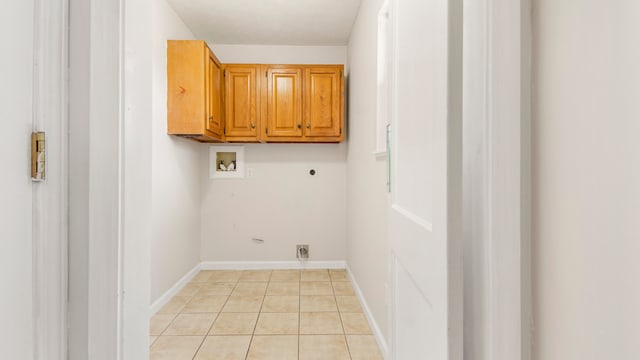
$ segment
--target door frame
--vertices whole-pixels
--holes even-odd
[[[144,33],[150,26],[125,26],[151,20],[141,9],[149,4],[148,0],[122,0],[115,2],[91,1],[91,64],[95,66],[89,77],[95,86],[90,96],[95,101],[90,116],[90,154],[93,178],[90,193],[90,283],[115,278],[115,282],[101,290],[96,286],[89,288],[89,346],[92,359],[110,359],[133,358],[136,351],[148,351],[148,346],[142,349],[146,341],[137,333],[149,324],[141,315],[149,305],[142,293],[148,286],[148,253],[149,235],[144,230],[145,218],[128,223],[125,214],[150,207],[150,197],[136,198],[134,190],[139,190],[151,182],[133,178],[142,171],[134,168],[149,156],[140,144],[146,144],[147,136],[127,131],[134,123],[125,121],[134,114],[125,110],[127,88],[135,85],[125,73],[127,66],[124,43],[143,46]],[[530,299],[529,176],[530,76],[531,16],[531,1],[485,0],[487,7],[480,7],[472,15],[483,21],[485,31],[481,32],[481,64],[487,65],[474,74],[483,80],[481,90],[485,107],[479,118],[485,131],[480,134],[481,168],[472,175],[487,181],[481,189],[482,201],[480,208],[487,216],[482,218],[482,241],[485,245],[483,263],[490,296],[485,298],[488,302],[481,310],[488,319],[487,359],[530,359]],[[517,306],[505,308],[499,306],[513,297],[514,291],[519,292]],[[506,178],[519,179],[517,188],[504,187],[499,181]],[[65,14],[48,17],[55,23],[65,24]],[[123,322],[123,315],[130,309],[133,313],[132,321]],[[119,294],[114,300],[105,301],[100,298],[105,294]],[[123,298],[124,287],[133,292],[134,296]],[[59,33],[38,31],[46,36],[56,37]],[[135,233],[142,236],[140,241],[129,241]],[[148,100],[128,98],[130,102],[144,102]],[[515,117],[522,121],[499,121]],[[128,343],[123,345],[123,334],[127,334]],[[96,166],[104,163],[111,164],[107,168]],[[104,39],[100,34],[115,34]],[[51,164],[53,153],[50,147],[49,158]],[[47,272],[48,276],[59,276],[54,272]],[[66,287],[57,289],[66,295]],[[125,7],[130,9],[125,19]],[[136,275],[132,269],[143,271]],[[130,56],[141,56],[139,51]],[[44,40],[40,46],[48,46]],[[509,62],[517,55],[517,61]],[[56,0],[66,4],[67,0]]]
[[[32,222],[33,260],[33,348],[34,359],[45,359],[60,360],[67,359],[67,300],[68,278],[68,138],[68,14],[68,0],[34,0],[34,24],[33,121],[33,131],[44,131],[46,135],[45,141],[46,151],[46,180],[42,182],[33,182],[33,218]]]
[[[481,360],[531,359],[531,349],[530,188],[531,37],[531,0],[480,0],[476,2],[465,2],[464,111],[464,132],[465,153],[464,172],[465,194],[464,207],[465,287],[465,350]]]
[[[79,321],[87,328],[70,331],[84,331],[83,337],[79,338],[77,359],[146,359],[149,355],[149,308],[151,213],[151,96],[152,90],[151,71],[151,0],[128,0],[110,1],[90,0],[82,15],[71,17],[70,21],[75,33],[86,33],[85,39],[71,38],[72,46],[82,54],[73,59],[82,63],[71,67],[72,74],[81,85],[75,91],[87,93],[81,100],[77,93],[70,97],[70,103],[89,104],[74,121],[77,126],[68,138],[75,151],[86,153],[86,160],[71,158],[82,171],[74,174],[74,181],[87,189],[76,194],[76,201],[83,204],[70,208],[70,217],[78,219],[86,226],[86,249],[79,253],[71,252],[70,256],[86,264],[86,278],[75,279],[69,286],[83,289],[86,312]]]

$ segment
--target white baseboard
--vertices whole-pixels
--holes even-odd
[[[303,262],[299,261],[206,261],[201,263],[201,270],[248,270],[271,269],[346,269],[346,261],[307,261]]]
[[[201,269],[201,263],[198,263],[197,265],[179,280],[168,290],[165,293],[152,303],[150,310],[151,316],[155,315],[158,311],[176,295]]]
[[[382,353],[384,359],[389,359],[389,351],[387,342],[384,335],[381,330],[372,314],[370,309],[360,288],[348,265],[347,264],[346,268],[348,276],[352,283],[355,292],[360,302],[373,334]]]

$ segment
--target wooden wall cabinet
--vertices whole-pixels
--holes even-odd
[[[167,133],[203,142],[340,142],[344,140],[344,65],[271,65],[249,64],[222,64],[203,40],[168,40],[167,46]]]
[[[224,132],[225,140],[231,142],[256,142],[260,140],[260,130],[261,125],[260,118],[260,83],[261,79],[258,75],[260,71],[260,65],[235,64],[223,65],[224,79],[225,84],[224,89],[224,106],[225,128]]]
[[[305,137],[314,141],[334,140],[343,141],[344,111],[343,78],[343,66],[333,66],[331,67],[307,67],[305,70],[305,95],[304,99],[305,117]]]
[[[167,45],[167,128],[168,134],[184,137],[203,142],[220,142],[224,140],[223,127],[221,88],[221,65],[219,61],[204,41],[180,40],[168,40]]]
[[[266,79],[266,83],[262,89],[262,96],[265,100],[263,107],[263,114],[265,119],[264,130],[264,137],[266,141],[295,141],[300,139],[303,135],[303,105],[302,100],[303,88],[303,69],[297,66],[275,65],[263,66],[262,71],[265,75]]]
[[[344,138],[344,90],[343,65],[264,65],[262,71],[265,75],[267,81],[262,88],[262,97],[264,101],[262,112],[265,119],[263,133],[265,142],[341,142]]]

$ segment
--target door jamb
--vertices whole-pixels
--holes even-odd
[[[33,131],[46,131],[46,181],[33,183],[33,263],[34,359],[62,360],[67,358],[67,300],[68,278],[68,95],[68,0],[35,0],[34,5],[34,30]]]
[[[475,358],[487,360],[531,359],[531,329],[530,211],[530,134],[531,0],[482,0],[465,4],[465,34],[468,42],[465,46],[465,191],[465,265],[474,267],[465,270],[465,276],[472,274],[473,279],[467,279],[465,289],[465,297],[474,299],[465,308],[465,352],[473,353]]]

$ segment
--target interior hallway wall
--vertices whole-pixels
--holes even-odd
[[[152,230],[151,255],[151,303],[163,294],[200,261],[200,156],[202,145],[195,142],[167,135],[166,130],[167,103],[166,98],[167,91],[166,74],[166,41],[170,39],[194,39],[194,36],[165,0],[153,1],[152,14],[153,39],[152,48],[153,53],[152,128]]]
[[[201,216],[201,253],[203,261],[296,261],[296,244],[310,244],[310,260],[322,261],[345,260],[346,236],[346,143],[336,144],[245,144],[246,169],[251,169],[254,175],[243,179],[209,179],[208,146],[201,145],[200,177],[203,182]],[[346,64],[346,46],[276,46],[254,45],[209,45],[222,63],[305,64]],[[252,241],[253,237],[266,240],[262,245]],[[314,177],[308,173],[311,168],[317,171]]]
[[[544,360],[579,359],[583,360],[612,359],[628,360],[640,358],[638,339],[640,332],[640,261],[640,228],[637,223],[640,212],[640,74],[640,3],[636,1],[602,1],[534,0],[534,12],[532,153],[533,159],[533,323],[533,359]]]
[[[384,159],[377,159],[374,154],[376,134],[377,62],[377,16],[382,0],[363,0],[349,40],[348,51],[350,71],[348,91],[349,129],[348,127],[347,219],[348,223],[347,262],[383,334],[387,337],[387,274],[388,260],[387,217],[388,205],[386,185],[386,163]]]

